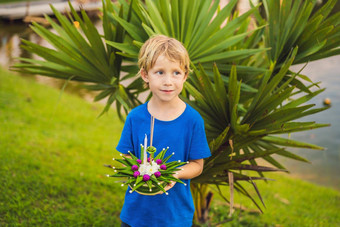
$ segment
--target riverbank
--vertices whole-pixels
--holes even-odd
[[[104,105],[89,103],[78,97],[65,93],[59,99],[60,91],[38,83],[29,78],[20,77],[0,68],[0,179],[1,183],[0,204],[0,226],[8,226],[20,225],[24,226],[45,225],[68,226],[72,225],[97,226],[119,226],[119,213],[123,202],[124,190],[110,178],[106,178],[105,174],[110,173],[110,169],[104,168],[103,164],[113,163],[111,158],[118,155],[114,148],[118,142],[123,125],[118,119],[113,110],[97,119]],[[236,212],[231,222],[225,223],[219,226],[340,226],[340,192],[329,188],[319,186],[284,175],[270,174],[269,178],[275,178],[276,182],[257,182],[266,205],[263,216],[252,212]],[[227,220],[228,209],[216,193],[210,215],[212,224]],[[236,193],[236,203],[241,204],[249,211],[255,208],[248,199],[241,197]]]
[[[43,17],[45,14],[50,15],[54,14],[49,4],[52,4],[54,8],[58,11],[65,13],[70,11],[69,3],[65,0],[59,0],[55,1],[49,0],[22,1],[14,0],[16,1],[9,1],[5,0],[5,1],[0,2],[1,7],[0,8],[0,18],[4,18],[10,20],[24,19],[29,16],[32,17]],[[80,11],[80,8],[89,11],[98,11],[102,6],[102,2],[99,0],[93,1],[95,0],[89,1],[78,1],[70,0],[70,2],[76,11]]]

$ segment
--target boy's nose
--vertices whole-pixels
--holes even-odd
[[[171,85],[172,83],[171,79],[171,75],[167,74],[166,74],[164,78],[164,84],[167,85]]]

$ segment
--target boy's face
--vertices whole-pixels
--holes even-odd
[[[148,83],[154,99],[157,99],[157,101],[166,102],[177,101],[178,97],[182,90],[184,82],[186,81],[187,76],[183,70],[178,62],[171,61],[163,55],[160,55],[157,59],[154,65],[147,73],[144,69],[141,72],[142,79],[147,83]]]

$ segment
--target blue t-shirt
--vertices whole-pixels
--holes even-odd
[[[188,227],[192,225],[194,210],[194,204],[190,189],[190,180],[182,180],[187,186],[177,182],[175,186],[168,191],[169,195],[162,194],[152,196],[142,195],[135,192],[129,194],[129,187],[126,192],[124,204],[120,216],[121,220],[133,227],[165,227]],[[153,145],[157,149],[155,156],[164,148],[170,147],[165,156],[175,153],[168,162],[180,160],[185,161],[206,158],[211,155],[206,138],[203,119],[197,111],[193,109],[190,105],[186,104],[186,109],[179,117],[171,121],[162,121],[155,119]],[[120,140],[116,149],[120,152],[126,154],[130,151],[137,157],[141,158],[141,149],[140,145],[144,143],[145,134],[147,134],[148,140],[148,147],[150,140],[150,130],[151,116],[147,109],[147,102],[132,110],[128,115],[122,132]]]

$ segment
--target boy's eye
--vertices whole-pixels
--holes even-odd
[[[163,74],[163,71],[157,71],[156,74],[161,75]]]
[[[182,74],[181,73],[177,71],[173,73],[175,74],[174,75],[178,76],[178,75]]]

